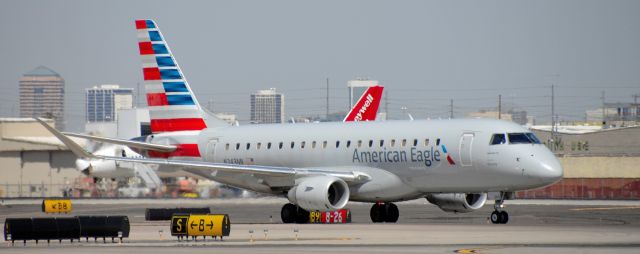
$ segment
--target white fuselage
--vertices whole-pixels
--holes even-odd
[[[514,123],[495,120],[461,119],[451,120],[400,121],[296,124],[271,124],[236,126],[203,130],[195,135],[202,159],[210,162],[303,168],[325,169],[364,172],[372,176],[370,181],[351,187],[351,201],[394,201],[418,198],[430,193],[448,192],[475,193],[495,191],[515,191],[535,188],[551,184],[561,179],[564,171],[555,157],[543,144],[509,144],[489,145],[492,135],[498,133],[526,133],[530,131]],[[243,188],[275,194],[284,192],[279,186],[286,188],[292,186],[292,180],[217,172],[201,172],[218,181]],[[171,143],[171,133],[154,136],[153,142]]]

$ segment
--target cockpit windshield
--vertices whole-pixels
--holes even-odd
[[[535,144],[541,144],[540,140],[532,133],[525,133],[530,140]]]
[[[500,133],[498,134],[493,134],[491,141],[491,145],[497,145],[504,144],[506,143],[506,139],[505,134]]]
[[[532,133],[508,133],[509,143],[510,144],[539,144],[541,143],[537,137]]]

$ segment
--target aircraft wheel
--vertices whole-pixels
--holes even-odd
[[[387,209],[385,209],[386,211],[385,222],[392,223],[398,222],[397,221],[399,217],[399,210],[397,206],[395,204],[391,203],[386,203],[384,207]]]
[[[499,224],[501,220],[501,216],[502,217],[498,211],[495,211],[491,213],[490,219],[493,224]]]
[[[295,219],[295,222],[299,224],[304,224],[309,223],[309,218],[310,214],[309,211],[299,207],[297,207],[297,211]]]
[[[283,223],[293,223],[296,221],[297,215],[297,206],[290,203],[288,203],[283,206],[281,210],[281,218]]]
[[[509,220],[509,216],[507,212],[506,211],[502,211],[500,212],[499,213],[501,218],[500,223],[501,224],[507,224],[507,223]]]
[[[383,222],[385,221],[386,213],[384,205],[376,203],[376,204],[373,205],[370,211],[370,217],[373,223],[378,223]]]

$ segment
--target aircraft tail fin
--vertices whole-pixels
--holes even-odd
[[[139,51],[142,63],[144,82],[151,123],[151,133],[194,130],[201,130],[207,128],[222,126],[229,126],[229,124],[206,112],[199,104],[183,73],[177,63],[156,23],[152,20],[135,20],[137,32]]]
[[[371,86],[365,91],[348,114],[347,114],[343,122],[356,121],[374,121],[376,118],[379,105],[382,97],[382,93],[384,88],[383,86]]]

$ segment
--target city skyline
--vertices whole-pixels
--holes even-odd
[[[585,112],[602,106],[601,91],[605,91],[606,102],[633,102],[632,94],[640,93],[640,73],[636,70],[640,63],[640,34],[639,3],[634,1],[603,2],[599,1],[518,1],[452,2],[410,1],[399,3],[371,1],[304,3],[286,1],[254,2],[192,2],[188,4],[163,1],[114,2],[110,3],[74,1],[52,2],[8,1],[0,13],[0,30],[6,43],[0,49],[0,54],[11,60],[1,63],[0,82],[6,92],[0,95],[0,116],[15,116],[18,109],[18,78],[40,64],[56,70],[66,81],[65,111],[68,126],[73,130],[85,120],[83,90],[99,83],[115,83],[134,88],[143,80],[137,53],[134,20],[138,18],[154,18],[161,28],[203,107],[210,101],[214,111],[237,114],[241,122],[248,122],[250,109],[246,98],[255,90],[274,87],[287,96],[286,116],[325,115],[326,78],[330,80],[330,112],[345,111],[348,106],[347,81],[361,77],[379,80],[388,93],[387,104],[391,118],[402,118],[405,111],[417,118],[448,118],[450,99],[454,100],[454,116],[459,117],[482,108],[496,107],[499,93],[504,103],[526,111],[541,123],[550,121],[551,84],[555,85],[556,111],[560,119],[581,120]],[[26,16],[30,17],[19,24],[14,21]]]

